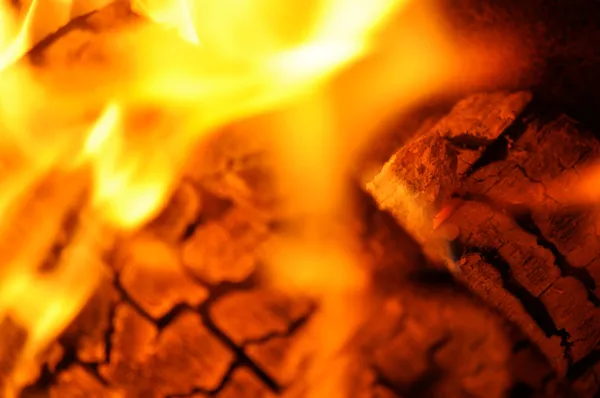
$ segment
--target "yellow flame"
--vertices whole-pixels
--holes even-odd
[[[8,7],[4,7],[0,8],[0,26],[2,26],[0,33],[0,46],[1,51],[0,56],[0,71],[13,63],[23,55],[27,51],[29,43],[28,38],[28,30],[34,15],[35,7],[38,1],[34,1],[29,8],[22,26],[15,32],[13,32],[15,21]]]
[[[178,173],[177,169],[171,170],[169,166],[178,167],[178,162],[170,156],[167,139],[162,142],[163,148],[132,148],[132,142],[127,142],[123,122],[123,109],[116,103],[111,103],[107,107],[88,136],[84,146],[83,158],[92,163],[94,178],[94,185],[92,201],[92,207],[106,223],[120,229],[130,229],[138,227],[154,215],[163,204]],[[160,153],[165,153],[166,157],[160,156]],[[158,157],[151,152],[159,153]]]
[[[195,10],[194,1],[190,0],[131,0],[131,7],[133,11],[145,16],[157,23],[166,27],[175,29],[180,36],[185,40],[189,42],[198,45],[199,41],[191,15]]]

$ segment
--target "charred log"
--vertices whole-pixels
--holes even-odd
[[[598,309],[596,260],[600,247],[595,230],[595,210],[562,203],[557,181],[564,181],[563,188],[569,186],[567,180],[588,164],[599,159],[599,143],[592,132],[579,123],[561,114],[551,115],[537,103],[532,103],[514,123],[504,125],[501,134],[480,151],[465,173],[443,167],[433,168],[429,172],[446,176],[453,172],[458,176],[450,190],[440,202],[429,201],[430,214],[442,214],[439,228],[456,231],[451,238],[456,277],[520,328],[548,359],[559,375],[579,380],[574,384],[582,384],[580,376],[587,380],[585,396],[592,396],[589,391],[598,389],[582,369],[593,363],[600,338],[600,319]],[[407,185],[421,177],[417,168],[416,175],[386,173],[385,166],[376,188],[371,190],[382,206],[388,208],[393,203],[400,203],[400,197],[387,196],[399,183]],[[459,152],[461,143],[450,140],[447,150]],[[450,114],[437,125],[461,121]],[[410,143],[397,153],[390,163],[402,158]],[[404,216],[400,209],[394,204],[391,210],[399,218]],[[463,122],[462,130],[467,137],[472,127]],[[425,135],[440,136],[434,127]],[[423,195],[423,190],[413,189],[411,195]],[[480,120],[487,120],[483,112]]]

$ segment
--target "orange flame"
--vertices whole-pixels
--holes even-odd
[[[175,29],[182,38],[187,41],[197,45],[199,41],[194,24],[191,16],[194,10],[193,2],[190,0],[131,0],[131,7],[134,12],[147,17],[158,24]]]

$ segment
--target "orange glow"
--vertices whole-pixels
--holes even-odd
[[[112,234],[128,233],[143,226],[162,209],[178,181],[193,147],[207,138],[219,126],[259,114],[272,113],[264,132],[275,132],[273,146],[279,158],[279,184],[286,194],[286,211],[304,221],[296,234],[276,237],[268,268],[273,286],[309,296],[321,304],[310,331],[314,350],[320,353],[309,378],[318,380],[321,372],[332,372],[327,385],[313,385],[312,398],[345,397],[343,383],[350,358],[338,354],[365,316],[356,303],[369,282],[347,219],[352,210],[344,184],[356,152],[374,130],[373,119],[381,120],[431,94],[449,90],[466,65],[474,65],[474,58],[461,63],[459,54],[473,54],[472,50],[454,47],[427,7],[404,25],[411,29],[388,32],[383,41],[379,30],[393,23],[409,0],[365,0],[253,1],[131,0],[132,9],[149,20],[113,34],[109,66],[85,65],[67,70],[36,70],[19,59],[36,43],[74,17],[108,1],[31,0],[24,15],[18,15],[4,2],[0,4],[0,173],[0,210],[4,217],[0,229],[0,241],[7,242],[0,274],[0,317],[11,313],[30,333],[20,366],[14,373],[14,391],[24,384],[36,355],[66,327],[92,293],[104,274],[99,255],[111,244]],[[69,209],[80,206],[82,217],[75,237],[51,272],[38,272]],[[27,229],[16,244],[13,231],[23,220],[41,214],[34,229]],[[490,77],[493,67],[484,63],[468,72],[475,81]],[[300,344],[292,356],[298,360],[307,348]],[[361,68],[356,62],[369,58],[373,62]],[[35,194],[42,187],[51,192],[42,197]],[[346,91],[349,99],[339,100]]]
[[[33,1],[26,15],[21,27],[17,27],[14,19],[13,12],[7,7],[0,7],[0,47],[1,51],[0,62],[0,70],[4,69],[22,56],[27,51],[30,42],[28,33],[37,5],[37,1]]]
[[[565,177],[550,185],[551,195],[557,199],[566,203],[585,205],[595,204],[600,202],[600,164],[591,164],[586,167],[582,168],[576,172],[566,173]],[[562,181],[566,178],[566,181]]]

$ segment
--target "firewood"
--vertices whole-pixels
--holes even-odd
[[[289,385],[293,380],[285,379],[281,371],[285,361],[285,356],[296,331],[310,316],[313,306],[310,301],[299,298],[293,298],[279,292],[264,288],[232,293],[216,300],[209,309],[209,313],[216,327],[220,330],[238,346],[243,348],[248,358],[255,363],[273,380],[280,386]]]
[[[445,198],[447,204],[451,196],[459,198],[444,219],[443,226],[459,230],[453,241],[456,276],[487,302],[498,309],[505,317],[516,323],[541,350],[559,374],[574,378],[597,354],[597,346],[600,339],[600,317],[596,283],[597,273],[596,260],[600,247],[596,233],[596,211],[560,202],[560,185],[552,182],[568,176],[599,159],[599,143],[593,135],[577,122],[563,115],[537,115],[534,107],[527,111],[525,116],[505,126],[506,130],[481,153],[478,161],[472,163]],[[377,177],[392,186],[386,190],[391,191],[401,177]],[[391,199],[380,196],[382,206],[401,202],[401,198]],[[461,144],[449,138],[451,147]],[[441,168],[438,173],[445,175],[449,170]],[[394,159],[402,158],[402,148]],[[423,192],[418,190],[413,194],[423,196]],[[418,173],[405,185],[418,178]],[[397,216],[402,210],[392,209]],[[382,190],[374,192],[376,197]]]
[[[140,315],[131,307],[123,306],[117,310],[115,321],[115,330],[113,338],[114,351],[109,363],[100,367],[100,374],[113,385],[125,390],[128,396],[150,396],[185,395],[201,390],[209,391],[217,388],[233,362],[233,354],[220,340],[205,328],[199,315],[189,311],[180,312],[159,334],[158,327]]]
[[[256,271],[258,256],[257,254],[265,243],[269,235],[269,228],[265,221],[255,217],[253,213],[243,208],[234,208],[225,213],[218,222],[208,222],[197,227],[183,246],[181,254],[185,268],[202,280],[210,284],[218,284],[224,282],[240,282],[246,279]]]
[[[441,119],[427,131],[418,135],[401,147],[368,186],[370,191],[383,208],[389,209],[402,223],[420,235],[420,229],[431,230],[432,215],[458,188],[462,175],[476,162],[486,147],[496,141],[524,109],[531,99],[531,94],[527,92],[509,93],[480,94],[469,97],[457,103],[450,113]]]
[[[279,292],[275,292],[268,289],[253,289],[251,290],[235,292],[219,298],[214,302],[209,310],[211,316],[216,326],[226,334],[232,341],[241,346],[254,342],[259,342],[271,336],[277,335],[282,336],[290,332],[291,327],[309,315],[312,307],[309,301],[303,300],[295,300]]]
[[[494,201],[508,201],[511,196],[516,203],[523,202],[531,206],[530,211],[519,214],[515,218],[515,226],[526,234],[533,247],[542,251],[555,271],[545,271],[544,275],[556,275],[545,282],[533,277],[534,267],[529,273],[526,268],[530,262],[520,265],[528,276],[525,280],[534,284],[526,288],[542,300],[556,322],[559,329],[564,328],[574,343],[569,348],[570,361],[577,362],[591,352],[597,343],[600,331],[600,325],[594,323],[599,303],[596,294],[595,270],[594,261],[600,246],[595,234],[594,209],[573,209],[566,203],[558,202],[552,190],[543,188],[554,179],[581,167],[598,157],[600,146],[591,133],[565,116],[560,116],[546,125],[541,123],[526,130],[503,161],[494,163],[475,172],[467,183],[468,189],[475,194],[483,194]],[[553,296],[557,281],[563,291],[568,284],[571,298],[568,302]],[[489,246],[515,245],[505,239]],[[585,329],[579,329],[579,323],[583,318],[587,319]],[[510,253],[501,253],[509,261],[516,252]],[[512,268],[516,278],[519,270]],[[568,310],[566,306],[573,306],[573,310]],[[514,177],[503,178],[506,174]],[[541,290],[543,284],[549,284]]]
[[[435,242],[432,237],[436,222],[434,216],[459,188],[463,177],[482,155],[487,147],[496,141],[515,120],[532,98],[529,92],[508,93],[498,92],[487,94],[476,94],[458,102],[449,114],[442,118],[429,130],[417,135],[398,150],[367,186],[370,193],[375,197],[382,208],[391,211],[398,221],[422,242],[430,243]],[[434,244],[428,251],[443,251]]]
[[[495,265],[503,261],[509,266],[515,279],[525,287],[524,295],[512,293],[524,306],[527,295],[540,305],[526,310],[531,316],[546,317],[546,322],[539,318],[534,324],[550,340],[559,335],[564,354],[552,361],[562,373],[567,372],[572,378],[597,357],[597,346],[600,339],[600,317],[596,283],[598,272],[596,257],[600,247],[596,232],[596,210],[571,206],[567,203],[561,203],[560,186],[552,184],[553,180],[572,175],[598,159],[600,145],[591,132],[575,121],[561,114],[549,122],[538,121],[531,124],[515,142],[506,159],[491,164],[478,170],[466,181],[467,191],[490,199],[496,202],[528,204],[529,210],[514,213],[513,232],[485,245],[474,245],[495,252]],[[465,212],[473,203],[467,203],[448,221],[460,226],[470,218]],[[525,242],[517,236],[522,236],[530,242],[528,250],[518,246]],[[497,207],[496,212],[511,210]],[[490,298],[495,303],[499,298]],[[549,358],[554,355],[547,351]]]

